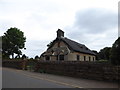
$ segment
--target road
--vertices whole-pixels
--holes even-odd
[[[3,76],[2,84],[2,88],[118,88],[118,84],[116,83],[112,83],[100,81],[93,80],[81,79],[74,78],[70,77],[62,76],[47,74],[39,73],[32,72],[20,70],[8,68],[2,68],[2,78]]]

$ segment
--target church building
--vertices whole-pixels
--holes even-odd
[[[64,36],[64,32],[62,30],[58,29],[57,31],[57,35],[56,39],[51,42],[48,46],[48,49],[43,53],[42,53],[40,58],[41,60],[52,61],[94,61],[96,60],[95,55],[95,53],[93,52],[83,44],[81,44],[77,42],[72,40],[65,37]]]

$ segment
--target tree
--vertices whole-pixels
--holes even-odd
[[[110,58],[110,53],[111,47],[106,47],[102,49],[101,49],[98,55],[99,60],[100,59],[109,60]]]
[[[111,52],[110,59],[112,64],[119,65],[120,65],[120,36],[114,43],[112,47]]]
[[[96,56],[96,60],[98,60],[98,52],[96,50],[92,50],[92,52],[93,52],[96,54],[95,58]]]
[[[27,58],[28,57],[24,54],[23,53],[22,58],[23,60]]]
[[[30,60],[33,60],[33,58],[30,58]]]
[[[51,43],[47,44],[48,49],[52,44],[54,42],[49,42]]]
[[[38,60],[39,58],[38,54],[37,56],[36,54],[35,59]]]
[[[6,33],[4,33],[3,37],[2,35],[2,49],[3,57],[8,57],[9,58],[11,54],[13,59],[14,58],[14,54],[17,54],[19,56],[22,54],[21,49],[23,49],[25,46],[26,38],[24,37],[24,33],[17,28],[13,27],[15,28],[11,28],[6,31]]]
[[[11,54],[11,47],[9,42],[6,36],[4,36],[6,35],[2,36],[2,57],[5,58],[9,58],[9,57]]]

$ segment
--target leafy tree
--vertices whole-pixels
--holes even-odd
[[[52,41],[48,44],[47,45],[48,48],[52,45],[53,41]]]
[[[101,49],[98,55],[99,60],[100,59],[109,60],[110,58],[110,53],[111,47],[106,47],[102,49]]]
[[[96,60],[98,60],[98,52],[96,50],[92,50],[92,52],[93,52],[96,54],[95,58],[96,56]]]
[[[5,58],[9,58],[9,55],[11,55],[11,51],[10,47],[9,42],[6,36],[2,36],[2,57]]]
[[[33,58],[30,58],[30,60],[33,60]]]
[[[116,65],[120,65],[120,36],[114,43],[111,50],[111,54],[110,59],[111,59],[111,63]]]
[[[22,54],[21,49],[23,49],[25,46],[26,38],[24,37],[24,33],[17,28],[13,27],[15,28],[11,28],[6,31],[6,33],[4,33],[3,37],[2,35],[2,49],[3,57],[8,57],[8,59],[11,54],[13,59],[14,58],[14,54],[17,54],[19,56]]]
[[[37,56],[36,54],[35,59],[38,60],[39,58],[38,54]]]
[[[27,57],[24,53],[22,56],[22,59],[26,59]]]

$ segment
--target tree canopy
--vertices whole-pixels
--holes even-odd
[[[12,55],[12,58],[14,58],[14,54],[17,54],[19,56],[22,54],[21,49],[25,48],[26,36],[25,38],[24,33],[17,28],[13,27],[15,28],[11,28],[6,31],[7,32],[3,34],[5,35],[2,36],[2,50],[3,58],[6,57],[8,57],[9,59],[10,55]]]
[[[99,61],[98,52],[96,50],[92,50],[92,52],[93,52],[97,55],[95,56],[97,61],[98,59]]]
[[[24,53],[22,56],[22,59],[26,59],[27,57]]]
[[[37,56],[36,54],[35,59],[38,60],[39,58],[38,54]]]
[[[120,65],[120,36],[114,43],[111,50],[111,56],[110,57],[112,64],[119,65]]]
[[[101,49],[98,55],[99,59],[108,60],[110,59],[110,53],[111,47],[106,47],[102,49]]]

